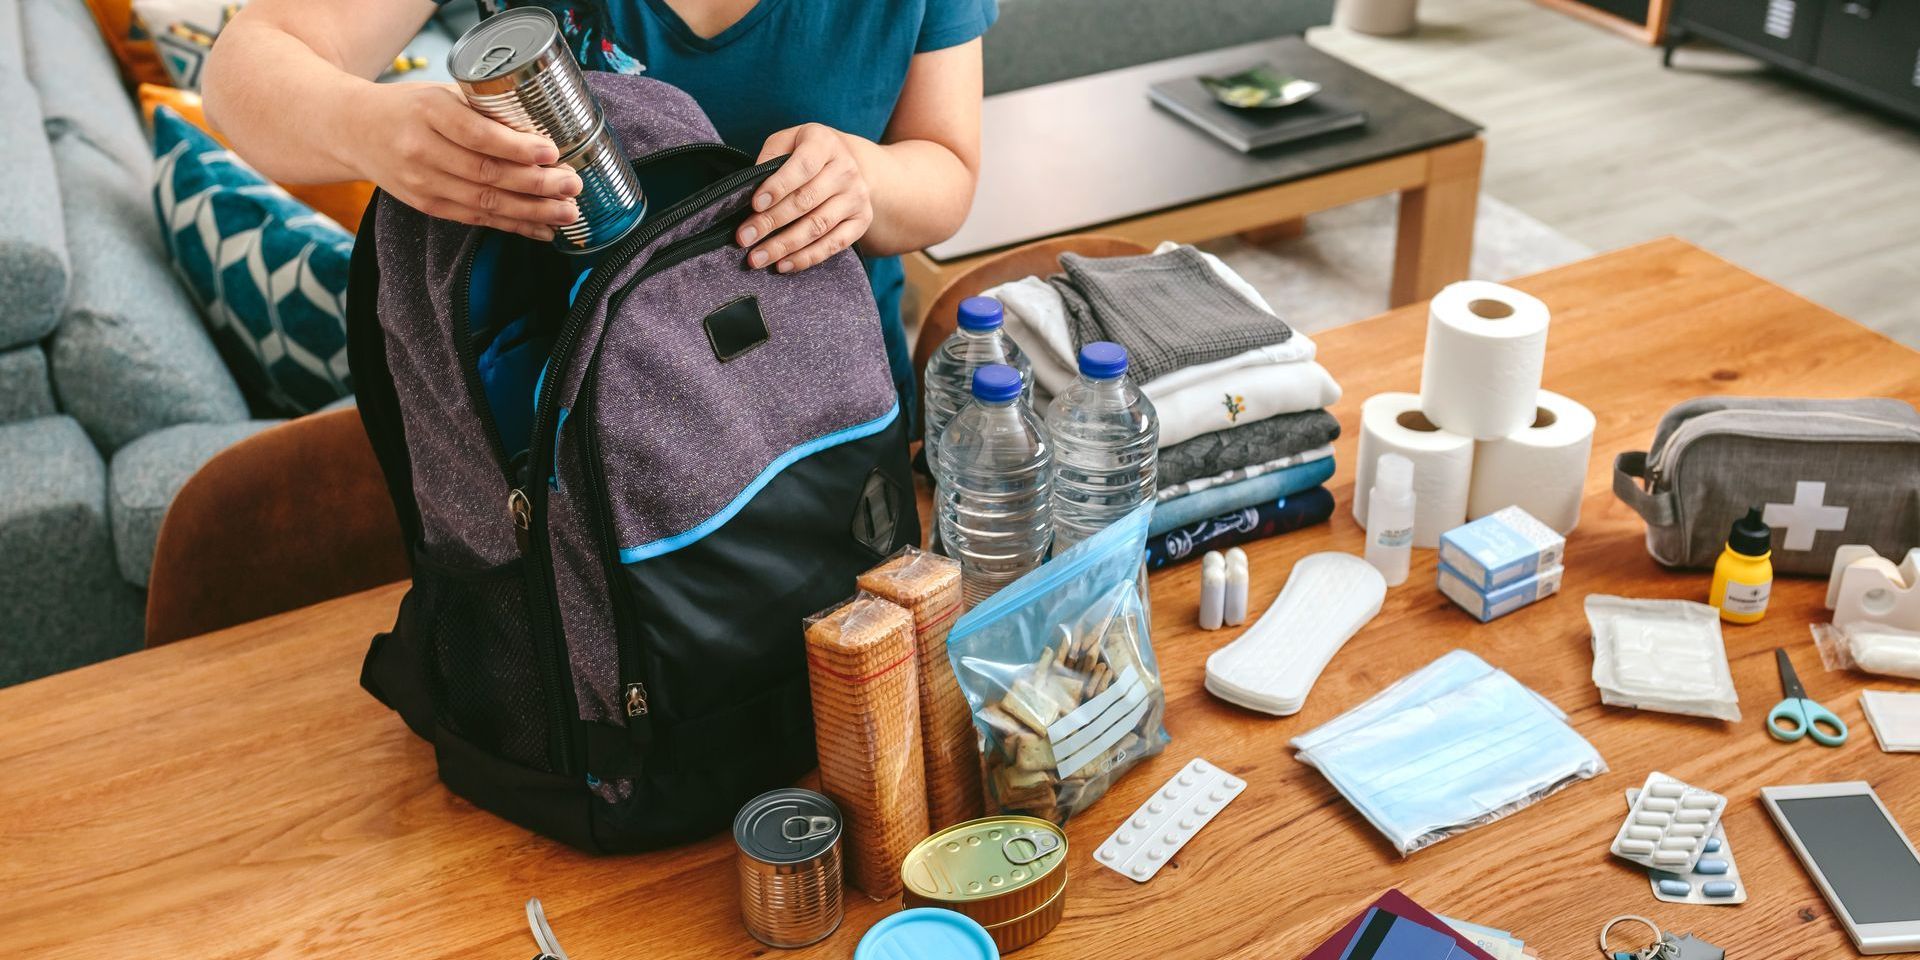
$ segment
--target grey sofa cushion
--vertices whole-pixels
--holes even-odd
[[[0,426],[0,482],[9,494],[0,500],[0,610],[6,611],[6,625],[0,631],[0,685],[10,684],[139,649],[142,639],[143,601],[140,592],[123,580],[115,562],[106,503],[106,468],[94,446],[74,419],[56,416]]]
[[[154,430],[183,422],[225,423],[245,419],[249,413],[235,381],[221,361],[185,291],[168,267],[146,181],[129,178],[114,161],[80,138],[63,137],[53,142],[73,275],[66,313],[48,348],[61,407],[78,420],[107,452]]]
[[[0,350],[37,341],[52,331],[59,319],[67,289],[68,273],[65,234],[58,197],[53,160],[43,130],[41,112],[32,87],[17,71],[17,59],[0,64],[0,171],[6,171],[0,178]],[[7,28],[14,0],[0,0],[0,32]],[[0,47],[0,61],[9,56],[4,47]]]
[[[79,135],[113,157],[127,172],[144,181],[151,167],[151,153],[137,110],[121,81],[117,63],[101,37],[86,4],[78,0],[18,0],[23,31],[26,73],[38,92],[50,139]]]
[[[1162,0],[1001,0],[999,20],[984,39],[985,91],[990,94],[1287,34],[1295,34],[1330,20],[1333,0],[1200,0],[1191,3]]]
[[[245,438],[284,421],[276,420],[256,420],[221,424],[183,424],[150,433],[120,449],[112,459],[109,483],[109,505],[120,574],[130,583],[143,587],[148,585],[158,533],[169,505],[182,487],[214,455]]]
[[[52,415],[56,412],[45,354],[36,344],[0,352],[0,425]]]

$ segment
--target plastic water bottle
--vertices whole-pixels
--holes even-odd
[[[1107,341],[1084,344],[1078,355],[1079,377],[1052,401],[1045,421],[1055,445],[1054,518],[1056,556],[1154,498],[1160,423],[1152,403],[1127,377],[1128,357],[1124,347]]]
[[[974,373],[971,388],[972,400],[950,423],[942,440],[936,511],[940,535],[949,554],[961,562],[964,600],[972,608],[1039,565],[1045,559],[1052,535],[1051,502],[1052,447],[1044,427],[1023,400],[1023,379],[1012,366],[990,363]]]
[[[1013,367],[1021,376],[1023,393],[1030,397],[1032,378],[1030,362],[1003,329],[1003,309],[1000,301],[987,297],[971,297],[962,301],[957,311],[956,332],[938,347],[928,361],[925,373],[924,447],[929,469],[937,479],[941,475],[936,459],[942,433],[954,418],[971,400],[972,379],[976,371],[987,364],[999,363]]]

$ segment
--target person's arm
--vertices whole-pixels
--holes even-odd
[[[550,240],[554,227],[575,220],[579,177],[570,170],[540,167],[557,159],[555,146],[544,138],[512,130],[470,109],[457,89],[440,83],[372,83],[436,10],[431,0],[253,0],[222,30],[205,67],[202,92],[209,119],[244,158],[266,176],[284,182],[373,181],[396,198],[430,215]]]
[[[981,42],[977,40],[914,56],[887,132],[880,144],[815,123],[776,132],[761,150],[760,161],[791,153],[789,161],[768,180],[752,202],[759,213],[747,219],[735,236],[755,268],[772,263],[780,273],[807,268],[858,242],[862,252],[874,256],[894,255],[922,248],[950,237],[963,223],[971,203],[980,160]]]

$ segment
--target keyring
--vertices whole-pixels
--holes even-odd
[[[1608,935],[1615,925],[1622,922],[1634,922],[1642,924],[1649,928],[1654,933],[1654,941],[1652,946],[1657,947],[1663,943],[1664,935],[1654,922],[1645,917],[1636,915],[1620,915],[1606,922],[1599,933],[1599,946],[1606,960],[1612,960],[1615,954],[1608,945]]]

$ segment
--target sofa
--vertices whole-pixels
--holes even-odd
[[[144,595],[160,524],[173,497],[203,463],[229,445],[280,422],[257,414],[218,354],[193,302],[170,270],[150,198],[153,162],[145,128],[83,0],[0,0],[0,180],[0,487],[0,611],[0,686],[130,652],[142,646]],[[984,43],[989,93],[1285,33],[1327,21],[1332,0],[1210,0],[1192,5],[1148,0],[1002,0],[999,22]],[[472,5],[453,3],[441,30],[455,36]]]

